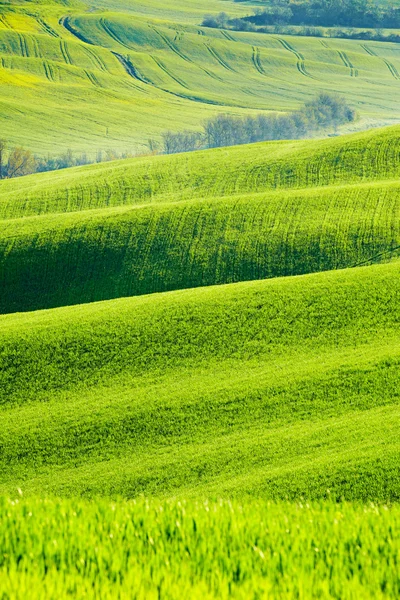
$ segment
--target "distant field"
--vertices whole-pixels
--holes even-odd
[[[229,2],[196,3],[192,2],[162,4],[148,0],[140,5],[128,1],[112,3],[113,11],[98,12],[102,5],[96,4],[96,10],[85,11],[82,4],[25,4],[2,6],[0,24],[0,125],[2,133],[13,144],[23,144],[40,154],[59,154],[68,148],[89,152],[94,159],[96,150],[110,148],[121,151],[145,151],[149,137],[159,138],[163,130],[197,129],[205,119],[221,112],[237,115],[263,111],[295,109],[320,91],[339,92],[358,110],[365,124],[383,123],[398,119],[400,80],[400,46],[394,44],[236,33],[207,29],[198,26],[207,6],[212,13],[221,8],[243,14],[250,6]]]
[[[228,599],[254,600],[266,595],[272,599],[320,598],[341,600],[366,599],[396,599],[399,586],[398,566],[399,554],[396,536],[400,523],[399,508],[353,506],[346,504],[299,504],[256,502],[184,502],[159,502],[113,503],[99,500],[96,504],[75,500],[22,500],[17,503],[0,500],[1,515],[0,530],[5,556],[0,565],[0,594],[20,600],[28,596],[34,600],[45,597],[64,599],[72,597],[151,600],[187,597],[195,600]]]
[[[3,182],[0,186],[0,214],[4,215],[0,236],[0,311],[4,313],[39,309],[177,289],[314,272],[388,261],[400,255],[400,188],[395,177],[399,170],[399,132],[397,128],[323,141],[287,143],[271,143],[177,156],[147,158],[41,175]]]

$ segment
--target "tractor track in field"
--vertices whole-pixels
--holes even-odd
[[[304,55],[299,52],[290,44],[285,40],[281,38],[276,38],[279,43],[288,51],[295,55],[297,59],[297,69],[301,75],[313,79],[315,79],[307,70],[306,68]]]
[[[225,69],[231,72],[236,73],[235,69],[234,69],[227,63],[223,60],[215,49],[211,47],[210,43],[206,43],[205,46],[213,58]]]
[[[378,57],[378,55],[370,48],[365,44],[366,45],[361,45],[361,46],[369,55],[374,57]]]
[[[253,64],[256,69],[260,74],[265,75],[266,75],[266,73],[264,69],[261,61],[260,50],[257,46],[253,46],[252,51],[253,49],[252,60]]]
[[[102,18],[100,18],[100,23],[107,35],[112,38],[115,42],[129,50],[133,50],[133,48],[121,40],[115,33],[112,29],[110,25],[106,22],[106,19]]]
[[[34,51],[35,55],[36,58],[43,59],[43,57],[37,38],[33,36],[31,39],[34,47]]]
[[[19,44],[21,52],[21,56],[24,57],[29,57],[29,51],[27,45],[26,39],[24,35],[19,33],[18,34]]]
[[[381,57],[374,51],[365,44],[361,46],[370,56],[378,58],[383,61],[389,70],[394,79],[399,80],[400,80],[400,74],[395,66],[391,62],[386,59]]]
[[[154,27],[150,27],[164,42],[170,50],[182,59],[186,61],[187,62],[194,64],[192,60],[181,52],[173,42],[164,34]],[[178,39],[176,36],[174,41]]]
[[[161,70],[168,76],[181,86],[185,88],[185,89],[189,89],[189,87],[179,78],[171,73],[168,69],[162,62],[162,61],[153,56],[152,57],[153,60]]]
[[[73,62],[68,49],[66,41],[60,40],[60,46],[61,52],[63,56],[65,63],[70,64],[68,65],[73,65]]]
[[[45,22],[43,18],[37,17],[35,18],[45,33],[55,38],[60,38],[59,34],[49,25]]]
[[[102,59],[97,55],[95,51],[90,48],[85,48],[85,53],[86,51],[87,55],[91,57],[92,61],[95,65],[96,64],[99,69],[105,72],[109,72],[106,65]]]
[[[236,41],[232,35],[225,30],[221,30],[221,34],[229,41],[236,42]]]
[[[400,75],[398,71],[395,66],[391,62],[386,59],[382,59],[388,68],[394,79],[399,80],[400,80]]]
[[[350,71],[350,76],[353,77],[358,77],[359,74],[358,69],[356,69],[349,59],[347,54],[343,51],[336,50],[339,56],[345,67],[347,67]]]
[[[13,31],[13,28],[8,22],[5,15],[0,15],[0,22],[4,25],[5,29]]]
[[[89,81],[96,87],[103,87],[95,76],[94,74],[87,70],[85,70],[85,73]]]
[[[43,61],[44,68],[46,77],[50,82],[55,83],[55,79],[53,69],[49,62],[47,61]]]
[[[180,58],[191,64],[202,71],[207,75],[215,80],[219,81],[219,82],[223,81],[220,77],[202,67],[192,60],[192,59],[181,52],[174,42],[182,39],[183,35],[181,32],[177,32],[173,43],[165,34],[164,34],[154,27],[150,27],[164,42],[170,50],[174,53]]]

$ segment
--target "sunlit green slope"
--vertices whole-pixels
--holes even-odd
[[[139,205],[158,202],[211,198],[259,192],[280,188],[302,188],[344,183],[357,183],[396,179],[400,172],[400,126],[396,126],[331,139],[264,143],[169,156],[145,157],[39,174],[0,182],[0,218],[7,219],[49,213],[58,213],[126,205]]]
[[[399,128],[383,131],[309,143],[271,143],[177,156],[140,159],[29,177],[3,183],[0,187],[0,213],[9,218],[3,219],[0,235],[0,313],[40,309],[170,290],[323,271],[391,260],[400,254],[400,187],[395,177],[399,169]]]
[[[0,317],[0,377],[1,493],[20,487],[27,492],[135,496],[140,493],[163,495],[229,495],[262,494],[272,497],[322,497],[329,488],[333,494],[354,499],[394,500],[400,498],[399,469],[399,408],[398,404],[400,263],[304,276],[199,289]]]
[[[59,153],[67,148],[94,153],[98,149],[143,150],[151,136],[157,138],[167,129],[199,128],[204,119],[221,112],[242,114],[254,111],[295,109],[321,90],[342,93],[367,121],[397,119],[400,84],[400,50],[397,44],[287,37],[272,35],[231,33],[198,27],[206,7],[186,0],[176,8],[175,4],[116,2],[111,4],[43,3],[31,2],[0,6],[0,124],[2,135],[12,143],[24,144],[40,154]],[[223,6],[233,12],[247,12],[250,7],[227,1]],[[212,2],[208,9],[217,12],[222,3]]]

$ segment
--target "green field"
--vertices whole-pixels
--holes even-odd
[[[3,181],[0,185],[0,214],[3,218],[0,236],[0,311],[5,313],[40,309],[178,289],[323,271],[391,260],[400,254],[400,190],[398,182],[400,145],[398,126],[385,130],[320,141],[269,143],[183,155],[145,158],[37,175],[18,180]]]
[[[258,600],[394,600],[399,597],[400,407],[400,125],[321,139],[263,143],[183,154],[146,156],[0,181],[0,599],[178,600],[182,598]],[[0,1],[0,136],[43,154],[58,154],[67,148],[92,154],[98,149],[143,150],[150,137],[160,138],[162,131],[201,127],[204,119],[221,112],[240,115],[262,111],[295,109],[320,91],[339,92],[360,112],[360,126],[399,120],[400,45],[228,32],[199,27],[205,12],[247,15],[258,3],[222,1],[124,0]]]
[[[400,48],[397,44],[279,36],[219,31],[198,27],[205,12],[217,12],[222,9],[237,15],[248,13],[249,5],[231,2],[183,2],[160,3],[154,0],[135,3],[127,1],[76,4],[28,2],[2,5],[0,24],[0,124],[2,135],[13,144],[23,144],[39,154],[59,154],[67,148],[88,152],[93,159],[97,149],[144,152],[149,138],[159,139],[162,131],[199,128],[205,119],[222,112],[237,115],[263,111],[294,110],[321,91],[340,92],[360,112],[361,124],[386,123],[398,120],[398,98],[400,87]]]

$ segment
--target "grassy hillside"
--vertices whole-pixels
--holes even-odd
[[[4,313],[39,309],[170,290],[343,268],[389,260],[400,255],[400,189],[397,183],[380,183],[270,194],[262,193],[231,198],[163,204],[138,208],[109,209],[3,221],[0,236],[0,312]]]
[[[324,141],[262,144],[179,156],[147,158],[41,175],[3,182],[0,186],[0,214],[11,218],[3,219],[0,237],[0,311],[4,313],[39,309],[170,290],[343,268],[390,260],[400,254],[400,189],[396,180],[383,177],[395,177],[399,169],[399,132],[397,128]]]
[[[134,497],[141,493],[160,496],[213,496],[324,497],[330,489],[332,495],[361,500],[399,500],[398,378],[399,358],[398,316],[400,262],[384,265],[312,275],[175,292],[46,311],[0,317],[1,489],[5,494],[19,486],[26,492],[51,493],[66,495],[102,495]]]
[[[19,600],[28,596],[34,600],[45,597],[67,598],[81,596],[86,598],[154,600],[160,598],[171,600],[185,596],[195,600],[211,598],[253,600],[267,595],[272,599],[324,598],[339,600],[396,598],[399,584],[397,532],[400,520],[399,507],[363,507],[340,504],[298,506],[262,502],[196,503],[145,502],[112,504],[102,501],[95,504],[79,501],[20,500],[16,502],[0,501],[1,512],[9,518],[0,522],[0,529],[5,555],[0,567],[0,593]]]
[[[278,188],[300,188],[338,184],[394,179],[400,174],[400,126],[323,140],[265,143],[169,156],[146,157],[34,175],[14,180],[4,180],[0,182],[0,217],[6,219],[49,213],[57,213],[115,206],[219,197],[253,193]]]
[[[138,3],[122,0],[100,4],[32,2],[0,6],[0,79],[1,99],[0,122],[2,135],[14,143],[26,145],[39,154],[58,153],[68,148],[94,154],[97,149],[136,150],[145,148],[149,137],[158,137],[166,129],[198,128],[203,120],[218,113],[242,114],[255,111],[288,110],[296,108],[320,91],[341,92],[357,108],[366,122],[397,119],[400,82],[399,48],[396,44],[335,40],[224,32],[198,27],[205,12],[227,10],[232,14],[245,14],[250,6],[232,2],[202,2],[164,3],[148,0]]]

